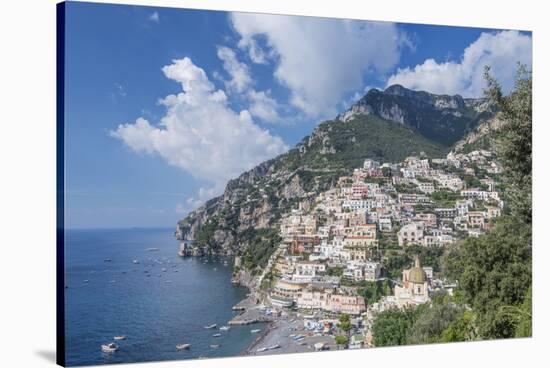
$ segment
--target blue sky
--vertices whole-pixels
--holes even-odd
[[[516,61],[531,65],[531,36],[528,32],[309,18],[101,4],[68,3],[66,10],[66,227],[171,227],[190,210],[222,190],[227,180],[245,170],[294,146],[321,121],[332,118],[371,87],[382,88],[394,83],[431,92],[480,96],[483,85],[480,74],[484,65],[491,65],[505,89],[511,88]]]

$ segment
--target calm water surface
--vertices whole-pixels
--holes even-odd
[[[230,284],[232,264],[229,259],[226,266],[223,258],[182,258],[177,256],[178,243],[173,236],[173,229],[127,229],[123,230],[69,230],[66,234],[66,346],[66,365],[104,364],[231,356],[239,355],[255,337],[249,330],[266,327],[262,325],[233,327],[227,332],[204,329],[205,325],[216,324],[222,327],[234,314],[230,308],[246,296],[247,289]],[[101,352],[100,344],[111,342],[116,335],[125,335],[127,339],[117,342],[121,348],[116,352],[108,354]],[[191,349],[186,351],[176,351],[175,346],[181,343],[191,343]],[[210,348],[211,344],[220,344],[220,348]],[[216,333],[221,333],[222,337],[212,337]]]

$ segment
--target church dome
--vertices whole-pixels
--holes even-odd
[[[420,263],[418,257],[415,258],[415,263],[414,267],[410,269],[408,281],[412,283],[423,284],[427,279],[426,274],[422,267],[421,268]]]

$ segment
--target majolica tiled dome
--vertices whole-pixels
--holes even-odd
[[[418,257],[415,258],[415,263],[414,267],[410,269],[409,273],[409,277],[408,281],[413,283],[422,284],[427,280],[426,274],[425,272],[420,265],[420,262]]]

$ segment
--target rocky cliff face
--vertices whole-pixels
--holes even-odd
[[[477,128],[470,132],[462,139],[457,142],[453,148],[454,153],[468,153],[474,150],[485,149],[494,151],[494,138],[504,123],[498,114],[493,117],[485,121],[481,122]]]
[[[339,121],[347,122],[359,115],[372,114],[387,120],[398,122],[414,128],[427,138],[448,146],[452,144],[463,137],[465,133],[474,128],[479,122],[488,118],[494,113],[485,99],[464,99],[458,95],[453,96],[432,94],[427,92],[410,90],[399,85],[393,85],[382,91],[373,88],[363,97],[346,111],[338,116]]]
[[[278,169],[276,165],[281,163],[275,159],[261,164],[228,183],[223,195],[210,200],[179,222],[176,231],[176,236],[180,239],[194,240],[196,245],[202,249],[202,253],[240,254],[255,241],[255,231],[246,231],[273,228],[283,212],[300,203],[306,205],[311,199],[312,193],[306,191],[296,170]]]

